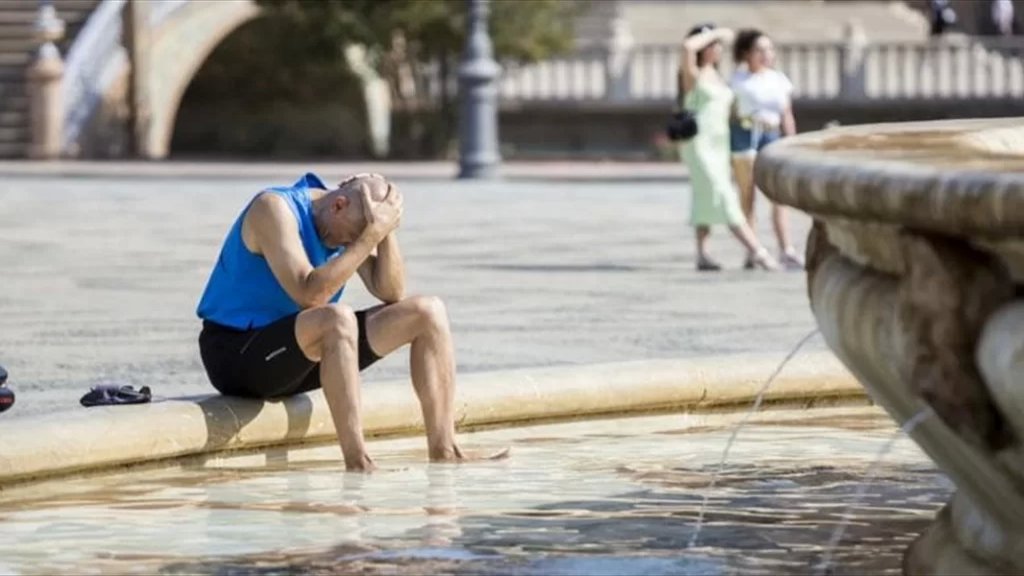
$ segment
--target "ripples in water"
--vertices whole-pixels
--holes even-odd
[[[731,428],[712,417],[663,416],[539,426],[466,435],[465,444],[475,447],[513,446],[511,460],[463,465],[425,465],[422,438],[391,440],[371,444],[382,471],[371,476],[344,474],[336,445],[309,447],[191,461],[172,467],[49,483],[0,494],[0,524],[7,548],[0,572],[42,573],[79,571],[84,565],[101,572],[232,573],[483,574],[768,574],[813,572],[833,531],[854,496],[875,453],[894,431],[878,411],[867,409],[823,409],[777,417],[767,415],[743,429],[711,494],[699,547],[687,547],[707,487]],[[899,573],[902,551],[950,496],[950,485],[909,440],[900,440],[877,471],[833,557],[836,573]]]

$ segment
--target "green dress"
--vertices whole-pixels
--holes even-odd
[[[686,95],[683,106],[695,114],[698,127],[698,134],[682,145],[681,155],[689,169],[692,192],[691,224],[705,226],[724,224],[737,225],[745,220],[732,179],[730,159],[729,116],[734,94],[713,69],[709,68],[701,71],[695,86]]]

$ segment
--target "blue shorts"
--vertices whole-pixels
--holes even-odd
[[[730,122],[730,149],[733,154],[739,154],[747,152],[753,153],[761,150],[766,146],[780,139],[782,134],[778,128],[768,129],[764,129],[756,126],[750,129],[745,128],[736,122]]]

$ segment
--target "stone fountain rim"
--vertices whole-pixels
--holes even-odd
[[[329,440],[336,438],[330,413],[320,390],[279,401],[261,401],[212,395],[169,399],[144,405],[101,407],[59,412],[0,422],[0,437],[16,440],[0,444],[0,491],[17,484],[200,455]],[[740,406],[747,410],[762,387],[764,379],[775,370],[780,359],[777,355],[732,354],[695,358],[533,368],[461,375],[457,403],[457,421],[467,428],[523,425],[550,421],[724,408]],[[863,388],[830,352],[802,354],[781,373],[763,398],[770,403],[806,405],[838,399],[864,399]],[[365,387],[363,425],[367,436],[406,435],[421,431],[421,411],[406,379],[378,383]]]
[[[842,138],[905,133],[934,133],[948,138],[952,134],[1010,133],[1024,143],[1024,118],[973,119],[849,126],[802,134],[776,143],[759,154],[755,169],[756,184],[774,201],[796,207],[818,217],[835,217],[889,224],[938,233],[999,238],[1024,235],[1024,148],[1009,156],[976,149],[968,162],[939,164],[916,161],[903,155],[876,150],[869,153],[854,148],[822,150],[826,144]],[[1000,162],[1011,162],[1013,169],[1001,171],[981,166]]]

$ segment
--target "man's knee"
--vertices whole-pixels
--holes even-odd
[[[410,298],[411,304],[417,316],[423,323],[426,327],[447,327],[448,319],[447,311],[444,303],[440,298],[433,296],[415,296]]]
[[[343,304],[328,304],[320,308],[320,328],[324,339],[330,341],[338,341],[354,344],[358,341],[358,323],[354,312],[351,307]]]

